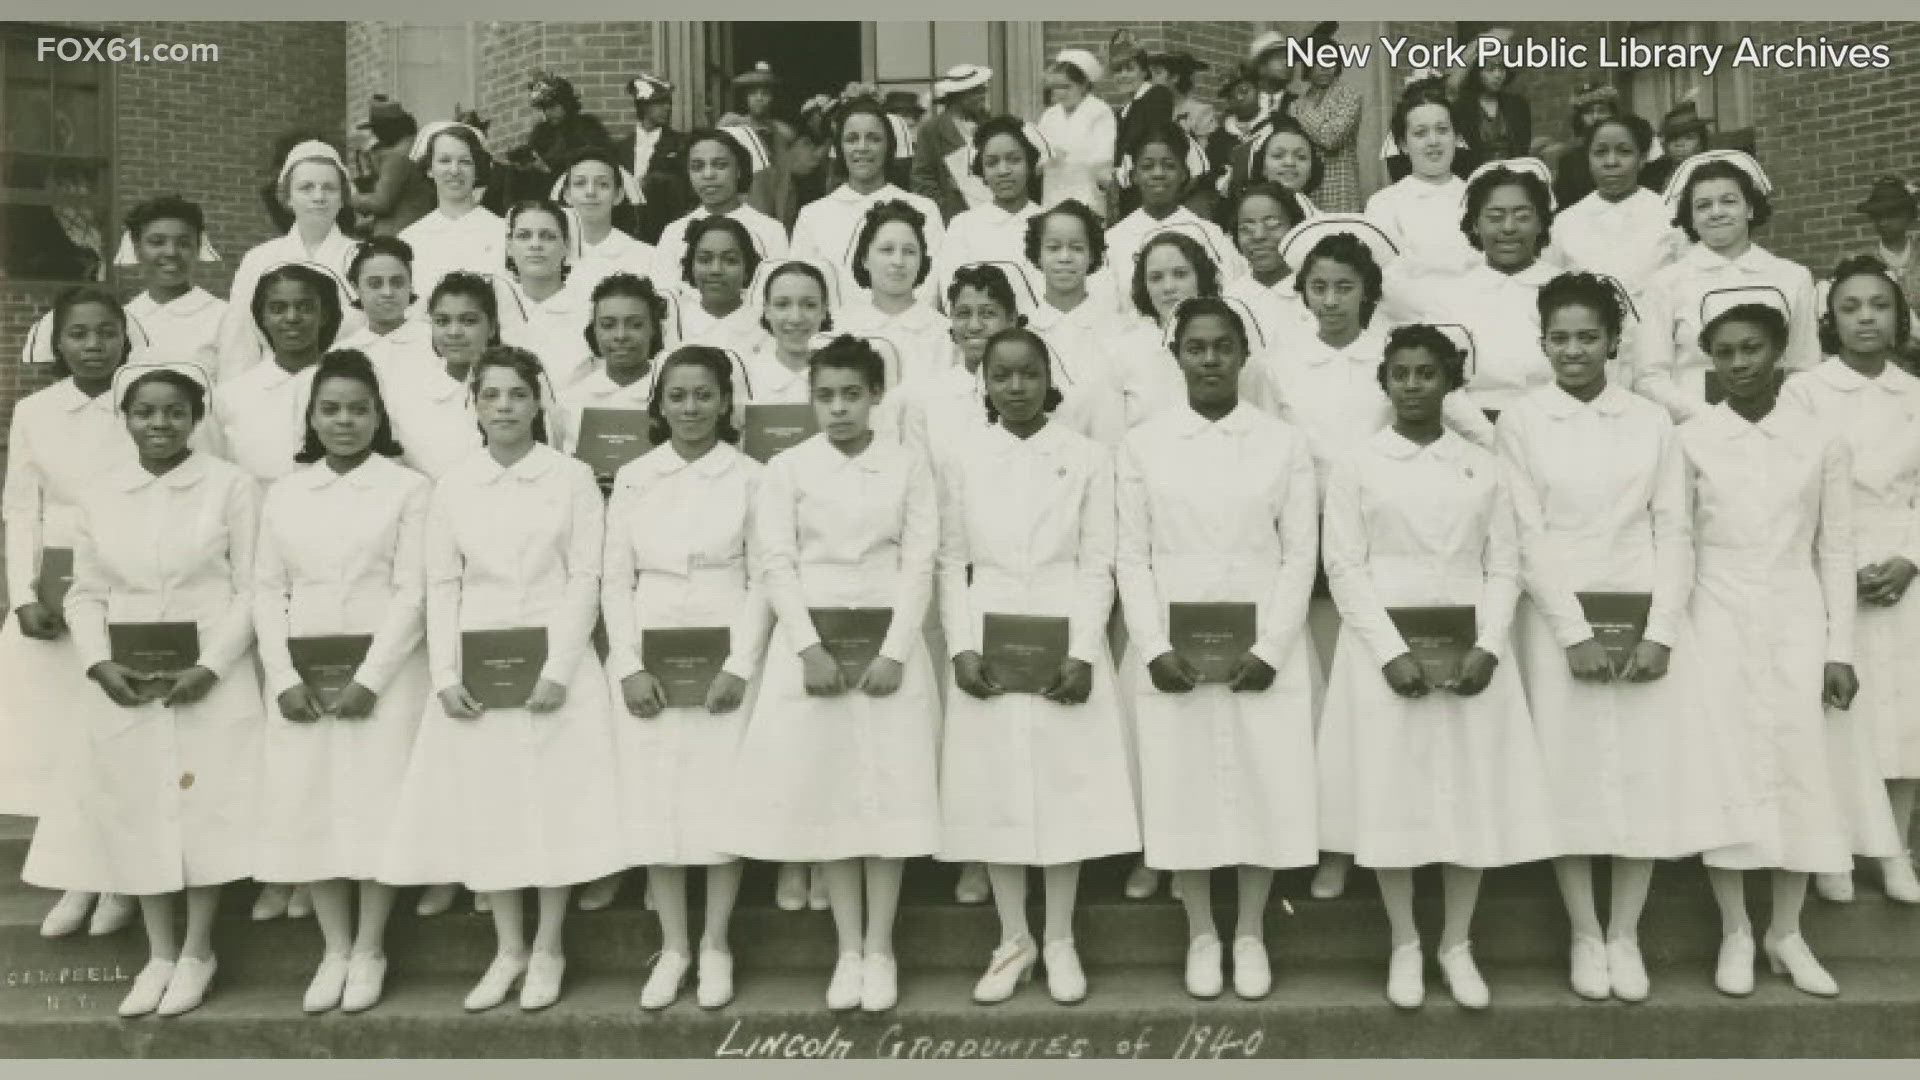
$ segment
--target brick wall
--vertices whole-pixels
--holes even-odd
[[[350,127],[364,121],[368,100],[375,93],[393,94],[395,87],[395,66],[397,59],[390,30],[393,24],[377,22],[353,22],[345,24],[345,124]]]
[[[484,24],[478,38],[481,114],[490,121],[489,142],[501,152],[522,143],[538,118],[528,103],[525,86],[536,70],[549,70],[570,80],[580,94],[584,110],[598,116],[613,132],[632,122],[632,104],[623,87],[629,78],[653,65],[652,25],[646,22],[499,22]]]
[[[188,65],[120,65],[112,68],[115,101],[113,191],[115,218],[146,197],[177,192],[200,203],[207,216],[210,237],[226,261],[201,271],[199,281],[223,296],[232,269],[247,249],[271,235],[271,225],[255,189],[273,174],[267,159],[275,136],[291,126],[318,125],[336,131],[345,112],[345,34],[341,23],[168,21],[60,24],[82,29],[114,28],[150,43],[211,43],[220,45],[220,60]],[[28,327],[59,290],[53,287],[0,283],[0,432],[9,424],[14,401],[50,381],[42,369],[23,369],[17,360]],[[138,283],[123,280],[121,291],[130,296]]]

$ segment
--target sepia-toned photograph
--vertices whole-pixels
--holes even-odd
[[[1208,1058],[1920,1058],[1920,596],[1920,159],[1920,21],[1104,21],[1052,2],[1027,21],[0,21],[0,1058],[1204,1059]]]

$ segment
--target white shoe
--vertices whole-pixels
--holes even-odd
[[[106,936],[116,933],[129,926],[138,910],[137,899],[123,894],[108,893],[100,895],[89,922],[88,931],[90,936]]]
[[[286,909],[286,916],[291,919],[303,919],[313,916],[310,885],[306,883],[294,885],[289,894]]]
[[[1606,956],[1608,975],[1613,996],[1622,1001],[1641,1002],[1646,1000],[1650,992],[1650,983],[1636,938],[1613,938],[1606,943]]]
[[[1613,995],[1609,974],[1607,949],[1602,939],[1574,934],[1570,950],[1570,983],[1577,995],[1589,1000],[1607,1000]]]
[[[1884,894],[1891,900],[1905,904],[1920,904],[1920,880],[1916,876],[1910,853],[1904,853],[1900,856],[1880,859]]]
[[[251,909],[251,920],[258,922],[278,919],[286,916],[291,895],[291,886],[283,883],[269,883],[263,885]]]
[[[124,1018],[140,1017],[151,1013],[158,1007],[176,968],[175,961],[150,959],[135,978],[132,987],[118,1007],[118,1015]]]
[[[1839,989],[1836,982],[1813,955],[1800,933],[1796,931],[1777,941],[1766,943],[1765,950],[1771,971],[1775,974],[1787,974],[1796,988],[1806,994],[1827,997],[1837,996]]]
[[[1207,934],[1191,939],[1186,961],[1185,984],[1188,993],[1196,998],[1209,999],[1217,997],[1223,990],[1222,955],[1221,943],[1215,935]]]
[[[1716,967],[1715,986],[1723,994],[1739,997],[1751,994],[1754,988],[1754,943],[1749,931],[1742,929],[1723,936]]]
[[[198,1007],[204,1000],[217,969],[217,959],[211,956],[202,961],[184,957],[177,962],[164,994],[157,1008],[157,1013],[162,1016],[178,1016]]]
[[[581,889],[577,901],[577,908],[582,911],[598,911],[609,907],[617,895],[621,882],[621,874],[615,873],[589,883]]]
[[[856,1008],[861,1004],[864,958],[860,952],[846,952],[838,957],[826,994],[826,1002],[830,1010],[841,1011]]]
[[[1850,903],[1855,900],[1855,890],[1851,872],[1843,873],[1822,873],[1814,875],[1815,893],[1828,902],[1843,904]]]
[[[803,910],[807,906],[808,870],[806,864],[782,863],[779,868],[775,893],[776,905],[780,910],[792,912]]]
[[[303,1010],[310,1014],[332,1011],[341,1004],[350,965],[347,955],[327,954],[323,958],[306,991],[303,1001]]]
[[[708,1009],[720,1008],[730,1003],[734,996],[733,959],[730,953],[715,949],[705,949],[700,952],[697,973],[696,1000],[700,1007]]]
[[[1350,854],[1335,852],[1325,852],[1322,856],[1310,886],[1310,895],[1317,899],[1331,899],[1341,897],[1346,887],[1347,877],[1353,861]]]
[[[1450,992],[1458,1004],[1468,1009],[1484,1009],[1490,1005],[1490,992],[1479,972],[1470,951],[1470,942],[1463,942],[1454,948],[1441,950],[1436,958]]]
[[[452,884],[437,884],[429,886],[423,891],[416,904],[416,914],[423,917],[430,917],[442,914],[450,909],[457,895],[458,887]]]
[[[991,897],[990,884],[985,865],[977,862],[970,862],[963,865],[955,887],[955,902],[967,905],[985,904]]]
[[[1087,981],[1072,938],[1046,942],[1043,951],[1043,959],[1046,969],[1049,994],[1058,1004],[1075,1004],[1085,1000],[1087,993]]]
[[[1420,1007],[1424,1000],[1424,961],[1420,942],[1416,940],[1405,945],[1395,947],[1391,953],[1387,994],[1389,1001],[1401,1009],[1412,1009]]]
[[[654,1010],[666,1008],[676,1000],[682,984],[691,964],[690,958],[686,954],[674,951],[663,951],[658,956],[643,988],[641,998],[641,1008]]]
[[[44,918],[40,928],[41,936],[49,938],[63,937],[73,934],[88,923],[89,912],[95,901],[96,893],[68,891],[63,893]]]
[[[1262,939],[1250,936],[1239,936],[1233,942],[1233,984],[1236,995],[1244,999],[1253,1000],[1266,996],[1272,988],[1272,976],[1268,952]]]
[[[347,976],[340,1007],[344,1012],[353,1013],[364,1011],[377,1004],[381,997],[387,966],[387,959],[383,956],[353,956],[349,958]]]
[[[866,1012],[882,1012],[892,1009],[898,1002],[898,984],[897,965],[894,957],[877,953],[866,955],[862,961],[860,1007]]]
[[[1002,942],[991,955],[988,967],[976,984],[972,992],[972,1000],[979,1004],[997,1004],[1012,998],[1018,986],[1029,980],[1039,959],[1039,952],[1030,936],[1023,935],[1012,941]]]
[[[1130,899],[1146,899],[1156,895],[1160,885],[1160,872],[1147,867],[1143,862],[1136,862],[1129,874],[1124,889],[1125,896]]]
[[[566,963],[564,955],[546,952],[535,952],[530,956],[517,1003],[523,1011],[536,1011],[552,1006],[559,999]]]
[[[480,980],[465,998],[464,1007],[467,1011],[474,1012],[489,1010],[502,1004],[515,985],[521,981],[529,967],[529,957],[497,954]]]

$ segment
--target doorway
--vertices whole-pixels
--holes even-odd
[[[710,83],[715,92],[708,103],[713,115],[743,106],[731,91],[731,78],[764,60],[781,80],[773,111],[788,122],[796,121],[800,105],[818,93],[837,97],[847,84],[863,80],[862,24],[858,22],[729,22],[708,24],[707,49]]]

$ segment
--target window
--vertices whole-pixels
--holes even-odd
[[[930,106],[932,83],[955,65],[969,63],[990,66],[998,73],[1006,70],[999,24],[984,22],[947,22],[885,21],[866,24],[867,68],[880,91],[907,90],[916,93]],[[1006,111],[1006,78],[997,76],[989,90],[991,106],[996,113]]]
[[[476,49],[472,24],[407,24],[393,27],[395,66],[393,81],[396,97],[423,126],[436,120],[454,118],[458,109],[478,109],[478,96],[475,80],[474,57]],[[349,103],[354,107],[363,107],[363,103]]]
[[[38,58],[38,40],[43,37],[74,37],[73,31],[27,24],[0,24],[0,108],[3,112],[4,142],[0,144],[0,274],[10,280],[68,283],[102,279],[118,235],[111,223],[111,83],[105,61]]]
[[[1691,92],[1699,114],[1714,121],[1714,145],[1752,149],[1749,72],[1724,61],[1711,77],[1695,69],[1630,69],[1621,83],[1625,108],[1647,119],[1658,130],[1663,117],[1673,105]],[[1629,36],[1650,44],[1720,44],[1726,46],[1729,58],[1742,37],[1750,33],[1751,24],[1736,22],[1653,22],[1607,25],[1609,37]]]

